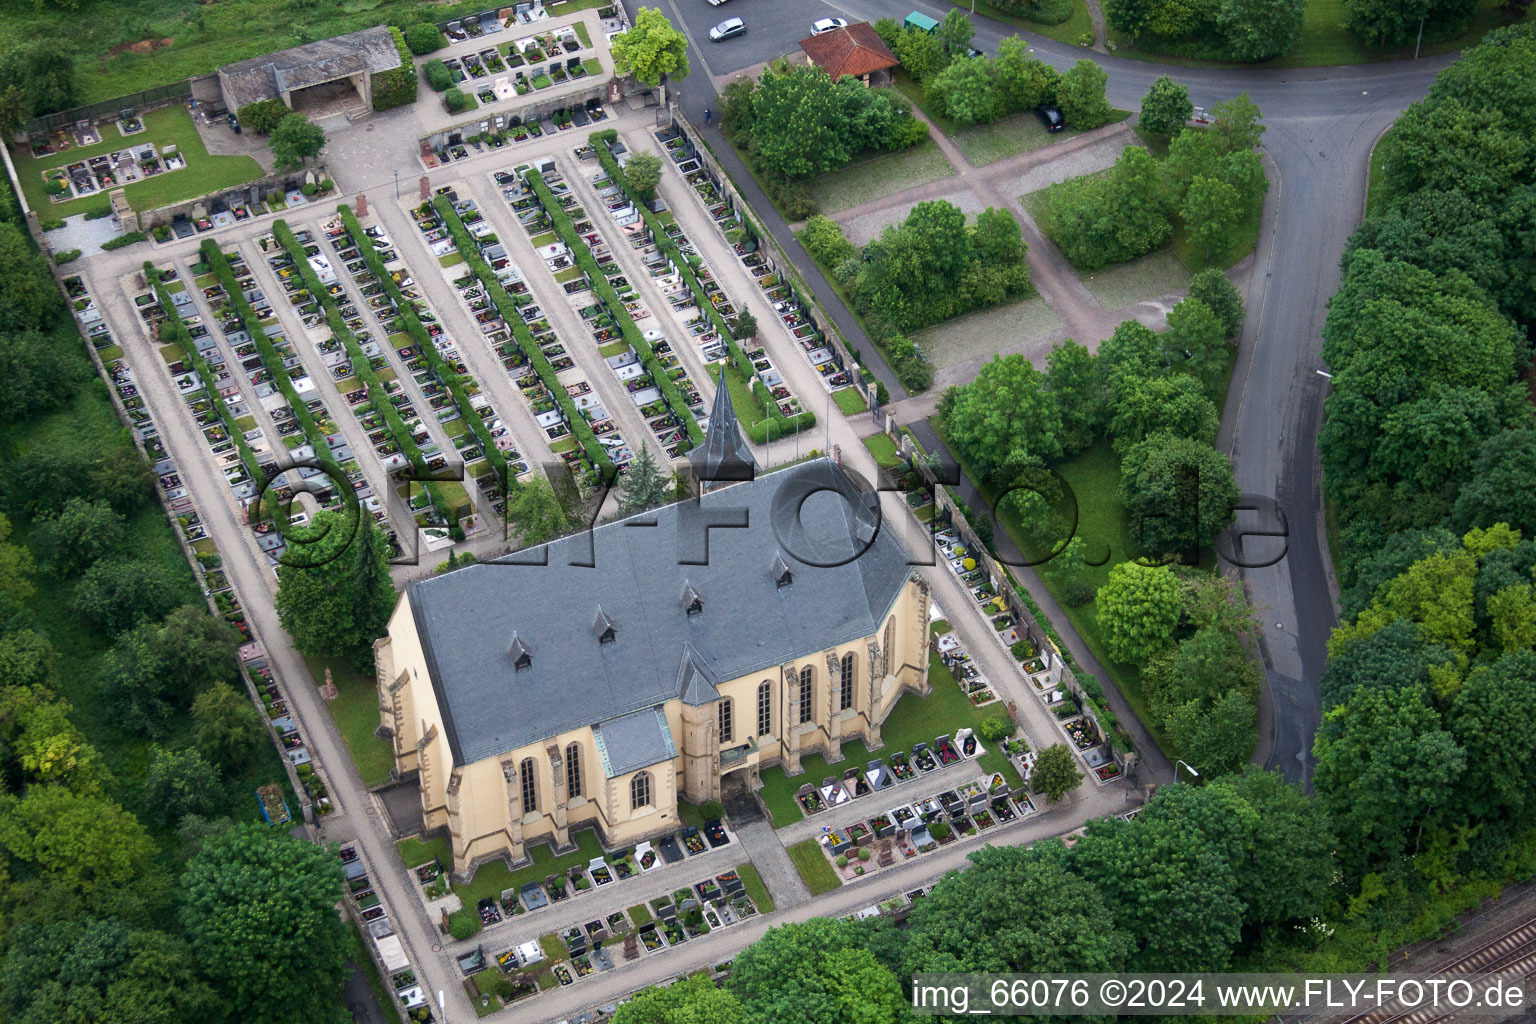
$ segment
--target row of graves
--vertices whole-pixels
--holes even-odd
[[[872,759],[865,768],[848,768],[841,779],[826,776],[819,786],[809,783],[802,785],[796,795],[797,802],[806,816],[843,808],[855,801],[889,790],[965,761],[974,761],[987,752],[971,728],[961,728],[952,741],[948,734],[937,737],[932,745],[924,742],[915,743],[910,754],[899,751],[889,756],[889,763],[883,758]]]
[[[336,810],[332,795],[289,709],[288,701],[249,622],[241,600],[194,497],[162,435],[136,379],[134,368],[115,344],[85,281],[74,275],[63,282],[81,328],[95,348],[137,441],[150,463],[156,487],[175,528],[191,549],[193,571],[215,614],[239,634],[238,664],[265,711],[274,741],[294,770],[293,778],[321,816]],[[239,506],[252,462],[267,476],[275,472],[277,462],[257,463],[252,448],[233,440],[226,425],[235,422],[234,411],[245,407],[236,383],[221,387],[218,382],[233,382],[228,361],[200,320],[195,301],[174,266],[157,271],[160,291],[140,291],[133,300],[149,336],[163,341],[162,360],[201,433],[210,457],[230,481]],[[284,827],[293,817],[280,785],[271,781],[255,788],[255,798],[266,823]],[[206,273],[212,268],[202,261],[192,266],[192,274]],[[194,360],[187,347],[195,350],[197,365],[189,375],[185,365]],[[259,546],[271,534],[258,533]],[[265,454],[264,435],[258,442]]]
[[[416,385],[464,467],[466,479],[473,480],[499,520],[505,517],[506,485],[485,453],[469,418],[476,417],[507,463],[508,472],[515,478],[525,477],[530,469],[509,428],[465,363],[455,343],[381,225],[362,228],[365,239],[355,239],[339,215],[321,226],[337,258],[348,271],[370,313]],[[399,307],[403,301],[422,327],[432,351],[408,331]],[[443,379],[438,367],[452,373],[469,405],[465,409]],[[380,281],[362,254],[364,244],[377,256],[387,279]],[[437,468],[434,458],[428,460],[429,469]]]
[[[419,978],[377,892],[365,859],[356,843],[346,843],[339,848],[338,853],[346,883],[346,897],[349,908],[356,916],[374,948],[377,959],[390,983],[390,989],[412,1022],[431,1022],[436,1019],[430,993]]]
[[[758,284],[791,337],[831,391],[853,386],[857,383],[819,323],[814,308],[799,295],[779,269],[750,219],[737,209],[737,198],[723,187],[713,167],[702,158],[702,146],[679,120],[655,132],[656,138],[736,256]],[[782,388],[782,380],[768,385],[787,415],[792,414],[777,389]],[[756,364],[764,356],[749,352]]]
[[[607,300],[576,264],[577,256],[554,231],[549,211],[543,209],[538,198],[520,178],[502,191],[539,254],[563,281],[563,287],[597,351],[641,415],[668,460],[679,458],[690,446],[684,416],[697,421],[704,407],[704,396],[680,360],[644,301],[555,161],[547,159],[537,169],[578,236],[578,246],[587,250],[618,302]],[[631,325],[655,355],[657,364],[681,397],[684,408],[673,408],[641,355],[623,338],[623,327]],[[634,213],[633,208],[604,204],[605,211],[622,218]],[[523,196],[514,200],[512,189],[523,189]],[[531,209],[518,205],[527,200],[534,204]]]
[[[729,869],[625,910],[618,909],[539,940],[529,940],[486,958],[482,946],[459,958],[460,969],[470,976],[494,966],[502,975],[489,985],[478,979],[474,987],[480,992],[510,993],[502,997],[503,1004],[519,1001],[547,988],[566,987],[644,958],[656,955],[743,923],[762,912],[749,894],[738,870]]]
[[[447,130],[421,140],[420,153],[424,166],[431,169],[492,150],[604,121],[608,115],[601,98],[593,97],[583,101],[579,99],[541,116],[527,116],[505,113],[489,113],[478,123]],[[489,104],[527,90],[525,81],[499,78],[494,83],[479,87],[480,103]],[[576,67],[575,77],[583,77],[589,72],[579,59],[571,58]]]
[[[1002,773],[983,773],[935,795],[892,807],[839,827],[825,826],[817,842],[843,882],[850,882],[953,843],[968,840],[1017,821],[1037,811],[1025,786],[1010,788]],[[873,794],[880,779],[872,764],[864,778]],[[937,751],[923,751],[918,758],[938,761]],[[835,810],[836,804],[828,800],[825,806]]]
[[[47,192],[53,202],[63,202],[141,181],[151,177],[186,168],[187,162],[174,143],[162,146],[147,142],[114,152],[96,155],[42,172]]]
[[[299,250],[290,252],[271,234],[257,240],[289,303],[307,332],[322,332],[326,335],[315,344],[323,364],[386,475],[431,544],[444,542],[449,530],[446,510],[436,508],[424,487],[410,482],[411,464],[391,423],[371,401],[366,381],[360,378],[346,339],[328,329],[325,307],[320,296],[312,294],[296,261],[302,258],[345,324],[347,331],[387,402],[405,426],[410,442],[419,450],[429,469],[447,469],[448,457],[443,454],[390,363],[383,343],[374,336],[356,299],[348,292],[312,230],[300,228],[292,231]],[[358,275],[369,273],[360,255],[347,267],[358,266]]]
[[[306,187],[318,188],[321,178],[310,170],[302,180],[295,178],[268,185],[257,184],[234,190],[193,205],[189,211],[176,214],[169,223],[152,229],[155,240],[162,242],[175,238],[182,239],[234,225],[251,217],[298,207],[311,201],[303,192]]]

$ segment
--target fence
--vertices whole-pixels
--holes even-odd
[[[190,79],[167,85],[159,86],[143,91],[34,118],[22,128],[30,136],[44,135],[80,122],[110,116],[115,117],[122,111],[130,109],[141,114],[147,109],[185,100],[192,93],[192,83]]]

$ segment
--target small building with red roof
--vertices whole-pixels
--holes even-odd
[[[834,80],[847,76],[858,78],[867,85],[888,85],[891,69],[898,65],[899,61],[868,22],[860,22],[855,24],[801,40],[799,45],[813,64],[821,68]]]

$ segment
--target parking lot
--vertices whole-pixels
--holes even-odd
[[[798,41],[809,36],[812,23],[823,18],[844,16],[850,21],[858,20],[822,0],[732,0],[713,7],[706,0],[671,0],[667,14],[675,12],[707,66],[708,72],[715,76],[728,75],[787,53],[799,53]],[[744,36],[717,43],[709,39],[709,29],[730,17],[740,17],[746,22],[748,31]]]

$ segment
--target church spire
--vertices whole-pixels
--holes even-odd
[[[709,490],[711,486],[753,480],[757,467],[746,440],[742,435],[725,380],[725,368],[722,364],[708,426],[703,443],[689,455],[693,473],[703,490]]]

